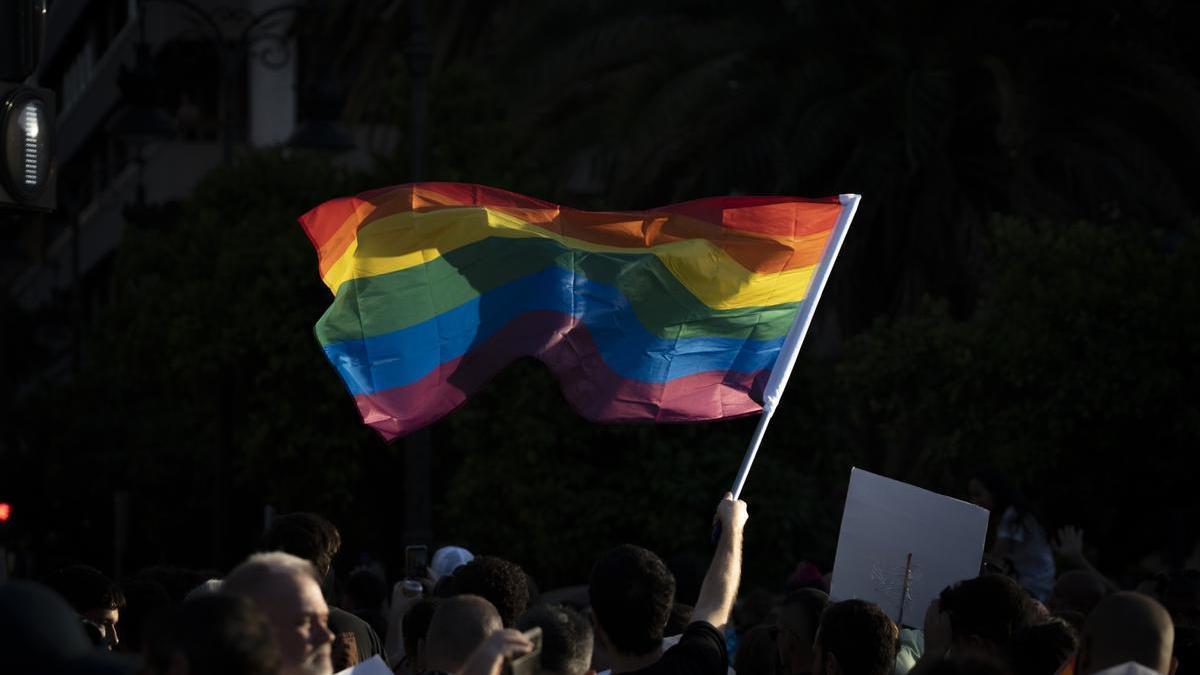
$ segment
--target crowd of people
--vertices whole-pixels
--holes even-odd
[[[1078,530],[1059,532],[1060,557],[1073,568],[1057,572],[1047,533],[1001,477],[982,475],[971,482],[971,497],[994,513],[987,560],[979,575],[944,588],[917,626],[899,625],[879,606],[862,599],[833,600],[828,593],[829,576],[810,564],[799,567],[779,596],[762,590],[740,591],[742,535],[748,519],[747,504],[726,494],[714,514],[714,550],[697,591],[677,594],[676,577],[661,557],[639,546],[621,545],[596,559],[586,585],[540,593],[532,578],[516,563],[449,545],[438,550],[424,569],[387,588],[382,570],[360,566],[333,593],[333,562],[342,544],[336,527],[318,514],[294,513],[273,519],[260,549],[224,575],[153,567],[117,584],[94,568],[78,565],[59,569],[38,582],[16,581],[0,586],[0,674],[141,673],[148,675],[326,675],[372,661],[398,675],[489,675],[539,673],[550,675],[694,674],[703,675],[1187,675],[1200,672],[1200,573],[1183,568],[1132,591],[1121,589],[1085,560]]]

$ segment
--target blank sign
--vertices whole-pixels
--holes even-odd
[[[831,587],[831,598],[836,601],[856,598],[871,601],[881,606],[898,624],[921,628],[928,605],[946,586],[979,575],[989,516],[987,509],[853,467],[840,531]]]

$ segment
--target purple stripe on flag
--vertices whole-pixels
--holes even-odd
[[[761,412],[760,396],[770,371],[766,370],[747,373],[720,371],[702,372],[671,379],[664,383],[639,382],[621,377],[605,364],[586,326],[576,324],[576,319],[560,313],[547,311],[525,313],[462,357],[441,364],[426,376],[408,385],[354,397],[365,422],[389,440],[435,421],[455,410],[509,363],[530,353],[546,364],[563,384],[563,396],[584,417],[595,422],[691,422],[743,416]],[[569,331],[567,337],[546,348],[547,336],[554,332]]]

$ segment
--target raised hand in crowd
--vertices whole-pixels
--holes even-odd
[[[1073,565],[1082,567],[1088,564],[1083,549],[1083,531],[1079,528],[1072,526],[1064,526],[1058,530],[1056,538],[1052,543],[1055,551],[1063,560]]]
[[[742,565],[741,559],[743,531],[749,517],[746,502],[733,499],[732,493],[727,492],[717,506],[714,519],[720,526],[720,535],[714,556],[701,587],[699,598],[692,612],[692,622],[703,621],[719,629],[723,628],[728,621],[739,587]]]
[[[533,642],[521,631],[509,628],[495,631],[470,655],[458,675],[501,675],[504,659],[511,659],[529,653],[534,647]]]
[[[1084,552],[1084,545],[1083,532],[1080,528],[1072,526],[1064,526],[1058,530],[1057,535],[1052,543],[1055,553],[1066,562],[1093,575],[1104,584],[1110,594],[1121,591],[1121,587],[1101,573],[1087,558]]]
[[[395,583],[392,592],[388,623],[389,627],[385,639],[385,648],[390,665],[394,667],[406,658],[405,642],[400,629],[404,618],[410,608],[423,599],[427,599],[433,596],[439,583],[446,584],[457,569],[473,560],[474,556],[464,548],[453,546],[445,546],[438,549],[434,554],[430,564],[424,568],[423,574],[414,575],[415,570],[406,570],[406,578]]]

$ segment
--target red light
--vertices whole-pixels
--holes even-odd
[[[0,523],[6,522],[10,519],[12,512],[12,508],[10,504],[4,502],[0,502]]]

